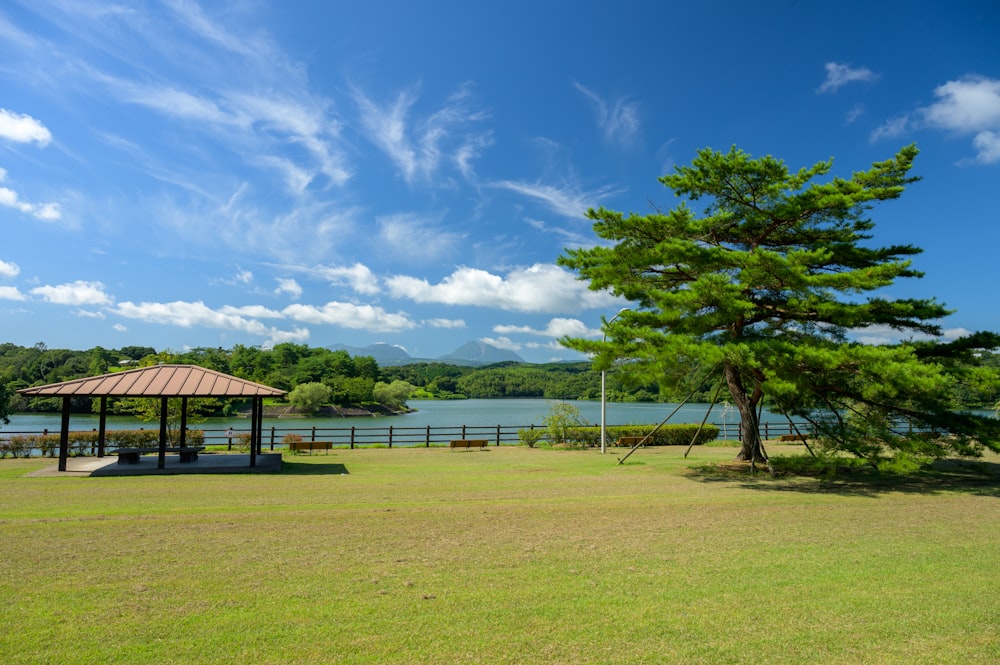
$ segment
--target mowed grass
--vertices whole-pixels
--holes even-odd
[[[341,450],[325,455],[287,457],[282,474],[105,478],[25,478],[24,473],[54,461],[0,460],[0,662],[19,663],[1000,663],[1000,574],[1000,487],[993,477],[962,473],[891,482],[720,476],[691,468],[732,458],[732,448],[697,448],[685,461],[682,449],[642,449],[621,466],[611,454],[504,447],[465,453],[445,449]]]

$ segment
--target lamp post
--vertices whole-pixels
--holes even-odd
[[[603,455],[606,451],[606,410],[605,406],[606,400],[606,370],[602,370],[601,375],[601,406],[600,413],[601,419],[600,432],[601,452]],[[605,331],[602,338],[602,342],[606,342],[606,327],[619,317],[624,312],[630,308],[623,308],[604,324]]]

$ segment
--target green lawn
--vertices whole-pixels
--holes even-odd
[[[1000,541],[999,457],[986,458],[993,478],[952,473],[892,483],[703,475],[690,467],[733,457],[732,448],[696,448],[686,461],[682,449],[641,449],[622,467],[611,454],[504,447],[463,453],[445,449],[339,450],[327,455],[287,457],[283,474],[109,478],[25,478],[24,474],[54,460],[0,460],[0,663],[31,663],[995,663],[1000,661],[1000,579],[996,567]]]

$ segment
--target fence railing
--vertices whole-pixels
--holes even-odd
[[[482,439],[494,446],[519,443],[518,431],[544,429],[544,425],[464,425],[405,427],[390,425],[382,427],[319,427],[267,426],[262,431],[261,448],[272,450],[286,448],[284,437],[294,435],[303,441],[328,444],[333,447],[355,448],[360,447],[411,447],[443,445],[454,439]],[[249,434],[249,428],[207,428],[193,427],[202,432],[204,446],[224,446],[228,449],[240,449]],[[761,433],[764,439],[776,438],[784,434],[813,433],[811,425],[804,423],[761,423]],[[58,432],[44,430],[40,431],[0,431],[0,457],[12,451],[11,440],[16,437],[58,436]],[[739,421],[714,423],[718,430],[718,439],[740,439]],[[96,453],[96,443],[75,447],[75,454]],[[84,432],[96,435],[97,429],[87,430],[72,430],[73,434]],[[113,430],[108,430],[109,439]],[[609,444],[614,442],[609,436]],[[18,453],[25,454],[22,448]]]

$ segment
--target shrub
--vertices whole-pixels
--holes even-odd
[[[293,433],[286,433],[282,439],[282,443],[291,449],[292,448],[291,444],[300,444],[303,440],[303,436]],[[297,454],[301,453],[301,449],[296,449],[292,451]]]
[[[518,438],[521,445],[525,445],[533,449],[537,443],[545,435],[545,430],[539,429],[520,429],[518,432]]]
[[[661,426],[643,445],[654,446],[691,445],[693,437],[695,445],[701,445],[713,441],[718,437],[719,431],[717,425],[705,424],[695,438],[699,426],[695,424],[674,424]],[[648,425],[629,425],[625,426],[616,426],[607,428],[609,441],[615,441],[622,436],[643,437],[650,433],[655,427]],[[597,437],[599,440],[599,429]]]

